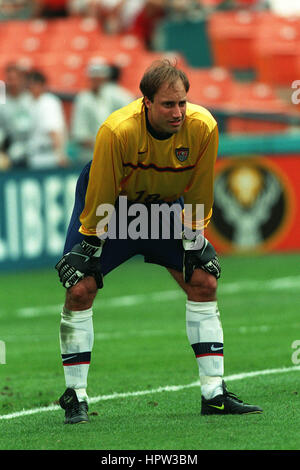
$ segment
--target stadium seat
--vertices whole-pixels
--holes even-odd
[[[13,20],[1,22],[0,34],[7,36],[13,36],[22,37],[30,35],[34,35],[41,36],[45,34],[49,34],[50,30],[50,24],[47,20],[41,19],[37,19],[35,20],[26,20],[22,21],[18,20]]]
[[[29,53],[66,50],[67,51],[82,51],[87,49],[94,50],[98,48],[99,44],[99,39],[103,35],[99,26],[98,28],[98,23],[88,19],[72,18],[68,19],[60,19],[49,21],[14,21],[5,23],[3,29],[1,24],[0,32],[1,48],[2,51],[10,51],[13,53],[18,53],[22,52]]]
[[[299,48],[300,26],[300,19],[296,17],[283,18],[268,11],[257,12],[243,11],[230,11],[213,13],[208,19],[208,31],[210,39],[214,63],[216,65],[238,70],[258,70],[258,79],[264,81],[269,80],[269,74],[273,75],[273,83],[284,84],[289,79],[289,75],[294,73],[294,64],[296,52]],[[279,70],[277,77],[274,70]],[[289,60],[290,66],[285,66]]]
[[[0,34],[1,48],[1,52],[9,51],[12,52],[29,52],[37,50],[40,46],[40,42],[49,36],[50,33],[49,22],[44,20],[32,20],[28,21],[9,21],[1,23]]]
[[[214,67],[209,69],[191,68],[186,70],[190,83],[189,100],[203,106],[209,106],[223,107],[231,100],[232,92],[232,88],[234,84],[232,76],[227,69],[219,67]]]
[[[97,31],[100,34],[102,34],[101,26],[97,20],[93,18],[70,17],[68,18],[59,18],[53,19],[50,23],[50,31],[52,35],[59,34],[63,34],[67,35],[70,33],[84,34],[86,35],[93,34]]]
[[[287,21],[285,18],[280,21],[277,17],[272,24],[262,24],[257,30],[257,36],[254,42],[255,60],[255,66],[258,80],[266,82],[276,86],[290,86],[291,82],[297,77],[298,69],[298,61],[300,42],[300,19]]]
[[[232,90],[232,99],[231,104],[227,107],[227,111],[234,113],[238,112],[247,113],[260,114],[262,118],[248,117],[231,116],[227,120],[226,131],[230,133],[257,133],[259,134],[267,132],[269,133],[286,131],[289,126],[287,123],[277,121],[264,115],[282,115],[291,114],[295,112],[290,105],[278,97],[273,87],[265,83],[255,82],[253,83],[236,83]]]
[[[255,38],[256,24],[258,14],[253,12],[239,11],[228,11],[224,12],[217,12],[210,15],[207,20],[208,35],[210,39],[214,66],[225,67],[238,70],[246,70],[254,68],[253,39]]]
[[[34,67],[38,65],[38,61],[36,64],[35,58],[31,55],[33,54],[28,54],[21,52],[19,53],[2,53],[0,56],[0,79],[3,80],[4,78],[4,72],[7,65],[11,63],[16,63],[22,68],[27,71]]]
[[[81,74],[85,75],[86,66],[91,57],[102,56],[111,63],[120,66],[125,73],[124,81],[130,82],[129,89],[135,89],[141,77],[141,72],[136,80],[132,80],[137,66],[144,71],[144,66],[162,54],[153,54],[149,58],[149,52],[145,50],[144,43],[134,35],[126,34],[109,35],[103,33],[98,22],[91,18],[70,17],[66,19],[38,20],[14,21],[5,23],[4,28],[0,30],[1,52],[0,66],[4,67],[5,62],[3,57],[20,62],[27,68],[38,67],[50,77],[51,86],[58,87],[60,82],[64,86],[68,83],[68,89],[75,89],[83,83],[83,79],[78,77],[81,68]],[[179,62],[183,63],[183,58],[179,56]],[[51,70],[52,66],[56,72]],[[60,80],[57,75],[61,76]]]
[[[245,110],[256,110],[260,111],[262,110],[269,111],[286,112],[289,108],[286,102],[279,98],[276,92],[275,88],[266,83],[255,81],[257,82],[245,83],[236,83],[232,90],[232,101],[238,109]]]
[[[63,33],[50,35],[40,44],[40,48],[45,51],[58,52],[63,50],[67,52],[72,52],[70,51],[79,52],[89,50],[96,50],[100,47],[101,35],[96,31],[90,35],[81,34],[73,31],[67,35]]]
[[[53,91],[67,93],[77,93],[81,88],[86,86],[85,65],[85,61],[81,54],[69,53],[63,51],[59,53],[57,52],[37,53],[31,55],[32,62],[31,66],[37,68],[44,73],[47,79],[48,88]]]
[[[48,88],[50,91],[63,93],[72,94],[76,93],[87,86],[87,80],[84,72],[82,69],[72,70],[68,70],[64,67],[56,66],[55,67],[51,66],[48,67],[44,65],[40,68],[44,73],[47,77],[48,83]]]

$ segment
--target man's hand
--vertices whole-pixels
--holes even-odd
[[[221,269],[218,258],[216,252],[214,248],[211,244],[203,235],[199,234],[193,240],[189,240],[185,239],[183,234],[184,259],[183,264],[183,273],[185,282],[188,283],[192,276],[194,269],[199,268],[213,275],[218,279],[221,274]]]
[[[58,272],[61,282],[66,289],[73,286],[84,277],[88,276],[92,276],[95,278],[98,289],[103,288],[103,278],[99,259],[102,249],[102,245],[98,246],[94,246],[83,240],[80,244],[76,244],[69,253],[65,254],[55,266]]]

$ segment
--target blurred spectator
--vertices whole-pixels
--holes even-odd
[[[152,42],[154,31],[156,27],[158,22],[166,15],[166,5],[169,3],[164,0],[145,0],[143,7],[136,15],[132,22],[131,26],[128,27],[128,32],[133,34],[139,37],[143,41],[147,49],[152,49]]]
[[[268,2],[270,10],[277,14],[281,16],[292,16],[294,15],[299,16],[300,14],[300,4],[299,0],[268,0]]]
[[[74,102],[71,125],[71,135],[75,142],[79,146],[80,152],[79,158],[82,162],[91,160],[95,141],[96,135],[100,126],[109,115],[114,111],[130,103],[135,97],[129,92],[118,84],[116,80],[118,77],[118,68],[110,66],[107,62],[99,58],[91,61],[88,66],[87,73],[90,85],[89,89],[79,92],[76,97]]]
[[[267,8],[267,1],[265,0],[235,0],[235,3],[237,8],[246,9],[260,9]]]
[[[154,24],[160,19],[165,10],[166,5],[173,0],[69,0],[69,11],[71,15],[78,14],[88,16],[92,16],[98,20],[103,30],[108,34],[115,34],[125,32],[130,32],[133,27],[135,32],[148,43],[148,39],[152,32]]]
[[[31,126],[30,100],[30,96],[26,89],[26,75],[23,69],[12,63],[6,66],[4,79],[6,87],[5,103],[0,105],[0,147],[6,156],[6,163],[13,167],[23,167],[27,165],[27,142]],[[2,153],[2,163],[4,158]]]
[[[168,6],[169,11],[173,13],[183,14],[187,13],[192,10],[194,10],[197,6],[201,6],[202,4],[202,0],[168,0],[167,4]]]
[[[3,171],[7,171],[11,167],[9,159],[6,153],[5,153],[0,150],[0,172]]]
[[[104,31],[110,34],[119,33],[122,29],[122,9],[127,0],[95,0],[91,2],[91,7],[93,15],[99,19],[101,25]]]
[[[54,18],[61,17],[65,17],[69,16],[69,0],[34,0],[35,4],[35,13],[34,11],[36,17],[40,18],[40,17],[49,19]]]
[[[268,9],[268,0],[221,0],[213,2],[216,5],[214,5],[216,9],[221,10],[235,10],[244,9],[259,10]],[[201,5],[202,1],[203,0],[198,0]]]
[[[69,0],[69,11],[71,15],[79,14],[87,16],[91,16],[97,19],[101,25],[103,31],[109,34],[116,34],[127,30],[130,26],[138,13],[144,6],[144,5],[149,0]]]
[[[34,12],[35,4],[35,0],[0,0],[0,21],[3,21],[15,19],[28,19],[32,18]]]
[[[95,16],[94,7],[94,1],[96,0],[69,0],[68,3],[68,7],[69,15],[72,16]]]
[[[68,165],[68,159],[65,153],[66,139],[66,123],[62,104],[59,98],[53,94],[48,92],[46,86],[47,83],[46,78],[40,71],[34,70],[29,73],[28,78],[28,88],[31,94],[31,105],[32,127],[28,145],[28,167],[35,169],[47,169],[62,166]]]

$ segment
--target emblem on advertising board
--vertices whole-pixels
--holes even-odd
[[[287,218],[288,208],[288,196],[287,189],[282,180],[274,170],[261,159],[254,158],[245,160],[244,159],[232,160],[216,175],[212,227],[217,237],[238,251],[251,250],[260,248],[276,235],[283,228]]]

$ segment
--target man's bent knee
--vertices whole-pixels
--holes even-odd
[[[68,289],[67,288],[65,307],[73,311],[90,309],[92,305],[98,291],[96,281],[92,276],[88,276],[79,281],[78,283]]]
[[[195,269],[189,283],[184,282],[183,273],[170,268],[167,269],[173,277],[184,291],[186,293],[188,300],[197,302],[214,301],[216,300],[217,283],[217,279],[211,274],[201,269]]]
[[[187,285],[187,292],[188,300],[199,302],[212,301],[216,300],[217,284],[217,279],[212,274],[208,273],[201,269],[195,269],[193,273],[192,277],[190,281]]]

